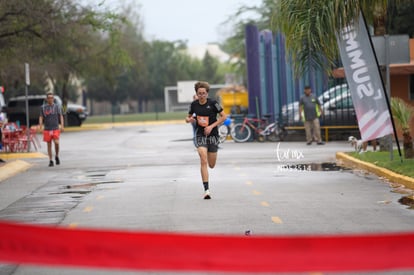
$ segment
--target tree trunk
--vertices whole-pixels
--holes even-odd
[[[414,158],[414,153],[412,137],[411,137],[410,133],[407,133],[407,132],[403,134],[403,144],[404,154],[404,158],[409,159]]]
[[[373,11],[374,20],[373,18],[374,31],[374,35],[377,36],[382,36],[386,34],[386,26],[387,12],[381,4],[376,4]]]
[[[382,3],[376,3],[378,4],[374,4],[373,11],[373,17],[374,35],[377,36],[384,36],[386,33],[386,24],[385,26],[386,18],[386,11],[382,5],[380,4]],[[379,141],[380,144],[379,149],[381,151],[391,151],[392,149],[392,135],[387,135],[387,136],[380,138]],[[380,73],[381,73],[384,80],[388,79],[387,78],[386,75],[386,71],[384,66],[380,66]],[[385,86],[388,83],[384,83]],[[390,94],[388,94],[388,97],[390,97]],[[387,91],[383,91],[386,92],[387,94]]]

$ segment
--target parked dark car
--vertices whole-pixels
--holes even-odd
[[[342,126],[357,125],[357,119],[356,114],[350,93],[344,93],[333,98],[323,104],[323,108],[324,114],[321,120],[321,124],[326,125],[333,125]]]
[[[7,113],[8,121],[13,122],[19,121],[21,125],[27,125],[26,120],[26,96],[19,96],[17,97],[10,98],[6,107],[3,107],[3,112]],[[81,105],[69,103],[67,105],[67,109],[65,113],[65,120],[68,126],[80,126],[84,121],[87,118],[88,114],[86,107]],[[30,125],[37,125],[39,117],[40,111],[41,106],[45,103],[46,95],[28,95],[29,115],[29,121]],[[55,104],[58,104],[62,106],[62,101],[59,96],[55,95]]]
[[[324,93],[318,98],[321,103],[324,114],[321,118],[321,125],[357,125],[357,120],[351,96],[349,90],[342,87],[337,93],[336,90],[328,95],[328,93]],[[300,119],[299,110],[299,101],[294,102],[289,104],[282,107],[282,119],[285,126],[292,126],[303,125],[303,123]]]

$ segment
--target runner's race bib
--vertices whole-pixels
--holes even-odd
[[[207,127],[209,124],[209,117],[207,116],[197,116],[197,122],[199,126],[203,127]]]

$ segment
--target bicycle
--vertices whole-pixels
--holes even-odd
[[[252,135],[260,142],[262,142],[266,140],[273,141],[283,140],[285,135],[283,129],[280,128],[278,122],[270,123],[268,122],[270,115],[267,115],[262,118],[253,118],[245,117],[242,122],[234,124],[230,132],[231,136],[235,142],[245,142],[251,139]]]
[[[284,127],[280,127],[279,123],[275,122],[270,124],[264,129],[264,130],[259,133],[260,137],[259,141],[263,141],[267,139],[268,140],[273,142],[278,141],[284,141],[285,138],[287,134],[286,129],[285,131]]]
[[[253,138],[259,137],[259,132],[260,132],[266,128],[267,124],[267,119],[261,118],[257,118],[247,117],[248,116],[244,117],[242,122],[237,123],[233,125],[230,132],[231,136],[235,142],[245,142],[251,139],[252,135],[253,131],[255,135],[255,137]]]

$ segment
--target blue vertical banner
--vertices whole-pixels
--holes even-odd
[[[257,27],[253,25],[248,25],[245,27],[246,43],[246,51],[247,73],[247,78],[249,98],[249,104],[248,109],[249,113],[255,114],[259,111],[256,107],[256,99],[260,98],[261,82],[260,64],[259,43],[259,33]]]
[[[393,133],[393,126],[390,112],[388,107],[386,95],[375,55],[365,23],[363,16],[360,13],[359,20],[352,23],[342,30],[337,37],[341,57],[351,94],[352,99],[355,109],[362,140],[367,141],[386,136]]]
[[[274,73],[273,77],[274,89],[274,109],[275,119],[279,119],[281,115],[282,100],[281,85],[281,81],[280,77],[279,77],[281,73],[280,64],[280,50],[278,46],[279,44],[280,37],[280,33],[276,33],[274,36],[272,49],[273,53],[273,63]]]
[[[281,95],[280,96],[282,104],[287,104],[289,101],[287,90],[287,81],[286,64],[287,62],[286,57],[285,44],[285,40],[284,36],[280,33],[278,35],[278,45],[277,45],[279,50],[278,55],[279,53],[279,76],[280,82],[279,87],[280,87],[279,91]]]
[[[268,90],[267,85],[266,76],[267,78],[266,69],[266,61],[265,40],[264,33],[260,31],[259,36],[259,45],[260,67],[260,94],[259,98],[256,99],[256,104],[259,103],[260,112],[257,111],[257,116],[261,116],[267,112],[266,107],[266,91]]]
[[[261,32],[264,38],[265,50],[265,67],[266,71],[265,72],[266,80],[265,102],[263,115],[265,114],[274,116],[274,79],[275,72],[273,64],[274,59],[273,58],[274,51],[273,50],[273,35],[271,31],[267,30]]]

